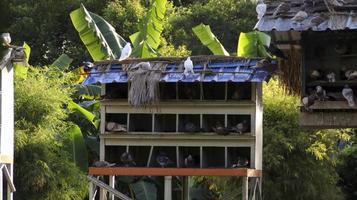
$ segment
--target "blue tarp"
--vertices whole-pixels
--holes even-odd
[[[259,82],[268,81],[270,77],[270,73],[263,69],[255,69],[251,67],[256,65],[257,59],[241,59],[243,60],[227,61],[222,61],[212,62],[208,64],[208,68],[210,71],[210,73],[201,73],[204,67],[202,63],[194,64],[194,74],[186,76],[179,70],[177,64],[172,63],[167,66],[165,71],[162,73],[161,80],[163,82],[196,82],[198,81],[205,82]],[[116,82],[119,83],[129,82],[128,77],[126,72],[122,70],[121,64],[112,64],[110,68],[104,72],[97,71],[96,67],[92,68],[86,80],[82,83],[85,85],[100,83],[103,84],[112,83]]]

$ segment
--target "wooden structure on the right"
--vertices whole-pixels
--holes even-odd
[[[349,1],[344,4],[338,5],[331,4],[326,1],[315,1],[311,4],[301,1],[266,1],[267,6],[267,10],[265,14],[257,23],[255,29],[261,31],[268,32],[272,37],[272,42],[285,53],[286,58],[280,60],[279,67],[282,72],[282,80],[288,91],[300,95],[302,100],[300,110],[300,125],[303,127],[314,128],[334,128],[357,127],[357,103],[353,104],[352,97],[356,102],[357,84],[357,17],[354,13],[357,11],[357,1]],[[296,16],[301,10],[305,10],[307,16],[297,19]],[[354,94],[346,93],[342,92],[344,88],[351,88]],[[283,4],[287,9],[281,10]]]

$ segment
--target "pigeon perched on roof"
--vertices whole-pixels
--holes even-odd
[[[258,3],[256,7],[257,17],[259,21],[265,14],[267,9],[267,5],[265,4],[263,0],[258,0]]]
[[[136,164],[131,153],[127,152],[125,152],[121,155],[120,159],[121,161],[126,167],[135,166]]]
[[[350,107],[354,107],[355,105],[355,103],[353,91],[348,85],[345,85],[342,91],[342,93],[343,97],[347,100],[348,104]]]
[[[318,26],[327,20],[329,18],[323,13],[319,13],[321,14],[316,14],[311,18],[310,22],[311,26]]]
[[[301,102],[302,105],[305,111],[311,111],[310,106],[311,106],[315,103],[316,97],[316,95],[312,94],[313,95],[304,96],[302,97]]]
[[[131,44],[128,42],[123,48],[120,56],[119,61],[125,60],[125,59],[129,58],[132,52]]]
[[[184,75],[187,76],[190,74],[194,74],[193,65],[193,63],[190,57],[188,57],[184,62]]]
[[[317,85],[315,89],[316,89],[315,92],[316,96],[319,101],[324,101],[328,99],[326,98],[328,98],[326,94],[326,90],[324,90],[321,86]]]
[[[106,161],[97,161],[95,162],[94,162],[92,166],[95,167],[111,167],[117,165],[114,163],[110,163]]]
[[[330,5],[337,6],[342,6],[347,3],[343,0],[327,0],[327,1]]]
[[[291,20],[296,23],[300,23],[309,17],[308,16],[308,15],[306,11],[299,11]]]
[[[273,14],[273,17],[277,17],[278,15],[283,14],[289,12],[291,7],[290,3],[284,2],[282,2],[282,4],[281,2],[275,10]]]
[[[170,160],[170,159],[167,154],[163,152],[159,152],[159,153],[156,158],[156,161],[160,167],[166,167],[174,163]]]

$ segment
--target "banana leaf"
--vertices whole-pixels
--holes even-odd
[[[71,63],[72,63],[73,59],[71,58],[66,54],[63,54],[55,60],[51,65],[51,66],[55,67],[60,70],[62,71],[67,70]]]
[[[229,56],[229,54],[217,38],[212,32],[209,25],[201,24],[199,25],[192,28],[192,29],[196,36],[199,38],[203,45],[207,46],[211,51],[214,55],[222,55]]]
[[[101,94],[101,87],[97,85],[76,85],[75,87],[75,91],[74,95],[77,97],[81,97],[87,100],[90,100],[99,99]]]
[[[238,43],[237,54],[240,57],[246,57],[250,58],[255,57],[268,57],[270,56],[264,47],[265,46],[269,47],[270,46],[271,38],[270,36],[262,32],[254,31],[255,32],[241,33],[240,34]]]
[[[70,144],[67,144],[69,153],[71,154],[74,162],[83,172],[87,172],[88,168],[88,155],[87,150],[81,130],[78,125],[73,125],[68,129],[67,134],[67,142]]]
[[[111,25],[101,17],[96,14],[87,11],[83,4],[82,4],[80,8],[71,12],[70,15],[73,24],[75,28],[78,32],[81,39],[85,45],[90,54],[94,61],[104,60],[111,59],[115,59],[120,57],[121,51],[126,42],[119,34],[117,34],[113,26]]]
[[[88,120],[94,125],[94,127],[98,128],[99,126],[99,121],[95,115],[95,114],[92,113],[78,104],[72,101],[69,101],[68,104],[68,108],[69,110],[78,111],[80,113]]]
[[[140,180],[136,182],[129,185],[130,187],[133,191],[137,200],[156,200],[157,198],[157,189],[156,185],[152,182],[144,181],[145,180]]]
[[[166,11],[166,6],[167,0],[152,0],[150,8],[145,18],[142,23],[139,27],[139,31],[131,35],[130,38],[134,48],[132,54],[137,57],[145,58],[150,57],[154,57],[157,55],[156,51],[160,45],[161,39],[161,34],[164,28],[164,18]]]

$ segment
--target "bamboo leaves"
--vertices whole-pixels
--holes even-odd
[[[214,55],[222,55],[229,56],[229,54],[217,38],[212,32],[209,25],[201,24],[199,25],[192,28],[192,29],[196,36],[199,38],[203,45],[207,46],[211,51]]]

